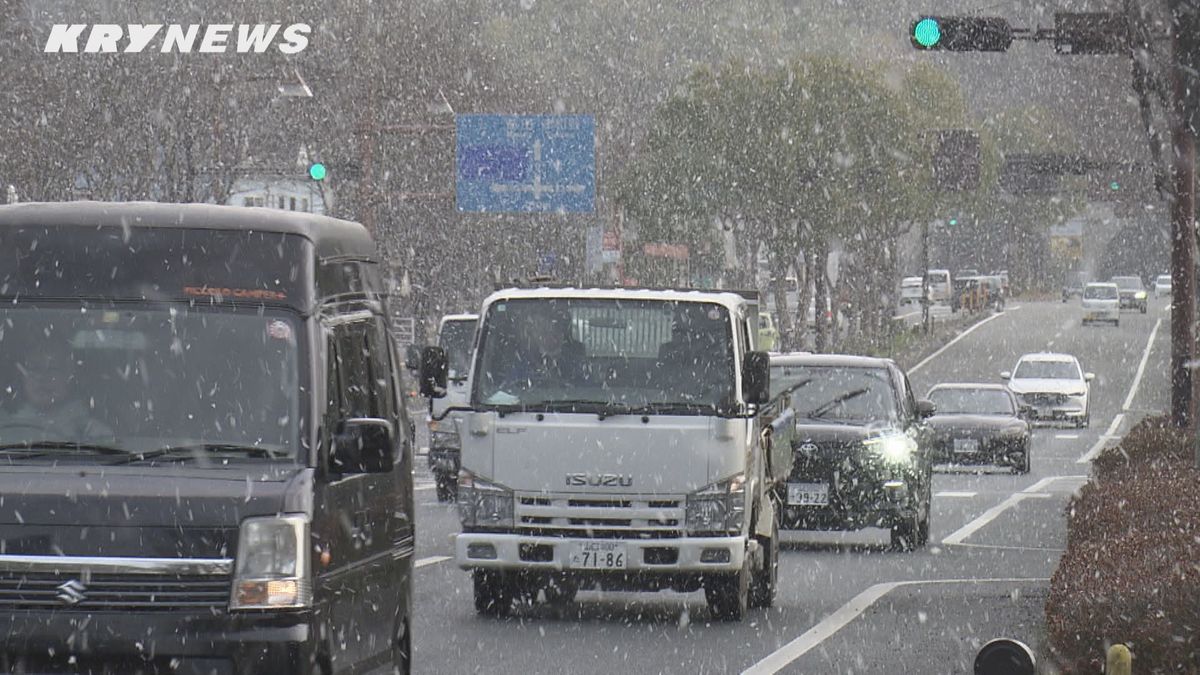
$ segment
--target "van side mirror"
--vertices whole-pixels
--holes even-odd
[[[931,401],[924,399],[916,400],[916,414],[919,419],[928,419],[936,414],[936,405]]]
[[[330,450],[328,468],[332,473],[343,474],[386,473],[393,469],[395,459],[394,444],[394,436],[392,425],[386,420],[374,418],[349,418],[341,421],[335,431]]]
[[[760,405],[767,403],[770,397],[770,363],[768,353],[763,351],[746,352],[742,375],[745,399],[747,404]]]
[[[448,360],[445,350],[439,346],[425,347],[421,354],[419,380],[420,386],[419,390],[421,395],[428,398],[442,398],[446,396],[448,377]]]
[[[1011,379],[1011,372],[1009,371],[1002,371],[1000,374],[1000,378],[1003,380],[1007,380]]]

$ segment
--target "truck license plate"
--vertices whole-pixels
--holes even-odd
[[[976,453],[979,449],[979,441],[976,439],[954,439],[954,451],[957,453]]]
[[[827,506],[829,502],[829,492],[827,483],[788,483],[788,504],[795,506]]]
[[[594,541],[596,542],[573,542],[569,551],[569,564],[570,568],[607,570],[610,569],[627,569],[627,556],[626,545],[622,542]]]

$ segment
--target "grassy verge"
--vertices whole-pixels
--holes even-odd
[[[1167,425],[1165,417],[1143,419],[1117,446],[1104,452],[1094,463],[1093,478],[1069,504],[1067,548],[1052,579],[1046,610],[1047,631],[1052,653],[1063,673],[1095,673],[1101,670],[1106,647],[1117,642],[1128,644],[1134,656],[1134,673],[1200,673],[1200,472],[1193,467],[1193,444],[1188,435]]]

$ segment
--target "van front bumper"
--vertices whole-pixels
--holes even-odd
[[[29,610],[0,613],[0,631],[7,668],[30,673],[76,672],[105,673],[127,673],[134,672],[183,674],[302,673],[316,672],[318,633],[312,611],[232,614],[145,612],[98,612]]]
[[[455,561],[462,569],[495,569],[593,573],[716,573],[739,571],[744,564],[747,550],[747,538],[743,536],[663,538],[653,539],[602,539],[538,536],[502,533],[462,533],[455,538]],[[572,553],[578,553],[578,547],[612,544],[624,554],[623,568],[586,567],[579,558],[572,562]]]

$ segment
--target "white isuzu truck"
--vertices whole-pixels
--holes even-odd
[[[466,406],[448,406],[460,426],[462,464],[457,487],[462,530],[456,539],[456,562],[473,574],[475,608],[482,614],[507,614],[516,600],[534,601],[541,590],[549,602],[570,602],[578,589],[704,591],[711,612],[722,619],[740,620],[750,607],[769,607],[775,595],[779,515],[773,488],[790,474],[794,413],[769,398],[769,361],[766,352],[756,351],[758,308],[756,293],[608,289],[540,288],[500,290],[486,299],[481,310]],[[423,369],[424,388],[435,395],[445,391],[445,358],[434,347]]]

